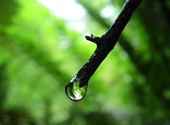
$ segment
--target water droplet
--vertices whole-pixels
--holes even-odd
[[[71,100],[76,101],[82,100],[85,96],[87,92],[87,81],[86,83],[81,80],[77,79],[79,80],[71,80],[71,81],[67,86],[66,84],[65,90],[67,95]]]

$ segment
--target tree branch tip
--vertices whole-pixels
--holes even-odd
[[[85,35],[86,40],[96,43],[98,46],[101,42],[103,40],[99,37],[95,37],[92,33],[91,36],[86,35],[86,37]]]

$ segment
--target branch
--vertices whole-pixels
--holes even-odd
[[[111,27],[105,34],[100,37],[96,37],[92,35],[90,36],[85,36],[86,39],[92,42],[96,43],[97,47],[95,51],[92,55],[91,57],[86,63],[78,72],[72,80],[66,85],[65,90],[67,95],[71,100],[78,101],[84,98],[86,94],[88,82],[90,78],[94,73],[99,66],[106,57],[108,54],[114,47],[117,42],[120,35],[126,25],[130,19],[133,13],[141,2],[143,0],[126,0],[126,1],[118,17],[114,23]]]

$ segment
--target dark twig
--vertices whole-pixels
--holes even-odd
[[[67,94],[67,89],[69,85],[74,83],[74,82],[78,80],[81,81],[79,87],[83,87],[83,86],[87,85],[90,78],[96,70],[101,63],[106,57],[108,54],[113,48],[117,42],[120,35],[126,25],[131,17],[133,13],[138,6],[141,2],[143,0],[126,0],[126,1],[121,12],[116,20],[109,30],[105,34],[100,37],[96,37],[92,35],[90,36],[85,36],[86,39],[97,44],[97,47],[95,51],[91,57],[87,62],[79,71],[66,87],[66,92]],[[82,99],[81,97],[80,101]],[[75,101],[77,101],[76,99]]]

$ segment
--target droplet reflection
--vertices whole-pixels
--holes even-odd
[[[66,93],[69,98],[74,101],[78,101],[84,98],[87,92],[87,84],[83,84],[82,86],[81,80],[75,80],[74,82],[70,82],[65,88]]]

